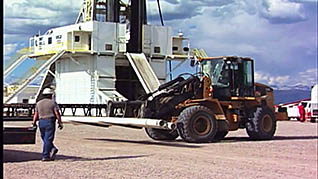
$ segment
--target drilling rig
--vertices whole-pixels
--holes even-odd
[[[58,103],[67,104],[104,104],[109,101],[118,100],[134,100],[144,94],[154,91],[159,85],[167,80],[167,64],[173,60],[183,62],[188,58],[189,54],[188,38],[173,36],[171,27],[151,25],[147,25],[146,6],[146,1],[142,0],[132,1],[128,4],[118,0],[84,0],[77,18],[74,24],[50,29],[44,34],[37,34],[30,38],[29,46],[29,51],[17,61],[23,61],[25,57],[37,59],[39,61],[46,61],[43,65],[34,69],[31,77],[26,76],[26,79],[16,92],[6,98],[5,103],[7,103],[39,74],[46,69],[48,71],[43,81],[37,98],[41,98],[41,91],[48,86],[54,85],[56,89],[56,99]]]
[[[74,24],[49,29],[43,34],[37,34],[29,39],[29,48],[21,49],[15,59],[6,66],[4,76],[5,78],[26,60],[35,59],[37,63],[31,67],[29,71],[19,83],[14,86],[14,90],[4,96],[4,107],[5,119],[12,120],[20,120],[18,113],[19,109],[28,110],[27,114],[30,120],[34,109],[34,104],[12,104],[12,99],[20,93],[36,78],[40,75],[44,76],[35,98],[37,102],[42,99],[42,92],[44,88],[50,87],[55,89],[55,99],[60,106],[64,121],[81,122],[88,120],[89,124],[108,126],[113,125],[136,126],[141,127],[150,126],[160,128],[171,128],[171,125],[162,120],[142,119],[127,119],[110,118],[110,116],[119,117],[127,116],[135,117],[132,113],[140,106],[141,102],[129,102],[154,91],[172,75],[171,62],[184,63],[189,57],[189,40],[182,36],[173,36],[171,27],[151,25],[147,24],[146,5],[146,0],[135,0],[128,3],[120,0],[84,0]],[[108,117],[106,125],[101,118],[96,121],[91,116]],[[124,108],[128,102],[131,106],[128,111]],[[117,102],[115,106],[111,104]],[[80,117],[90,117],[85,119]]]
[[[224,137],[231,130],[246,128],[249,135],[255,139],[269,139],[274,135],[276,127],[276,120],[273,105],[272,88],[259,84],[254,84],[254,74],[253,59],[241,57],[207,57],[204,51],[190,48],[189,39],[184,37],[181,33],[177,36],[173,36],[172,28],[164,26],[159,1],[158,6],[162,26],[147,24],[146,0],[134,0],[127,3],[120,0],[84,0],[74,24],[50,29],[44,34],[37,34],[30,38],[28,50],[19,56],[15,62],[5,70],[5,76],[23,61],[29,58],[37,59],[40,63],[21,83],[14,92],[5,98],[4,105],[6,116],[16,117],[16,108],[24,108],[29,109],[29,117],[31,117],[34,109],[34,104],[10,104],[10,100],[19,93],[33,80],[40,74],[45,73],[35,100],[42,100],[42,92],[44,88],[50,87],[55,89],[55,99],[61,108],[62,120],[68,122],[104,126],[117,125],[127,127],[145,128],[148,135],[155,140],[174,140],[179,136],[187,142],[205,142]],[[189,78],[182,76],[168,82],[168,78],[172,73],[171,62],[176,60],[178,66],[190,59],[201,69],[199,74],[188,74]]]

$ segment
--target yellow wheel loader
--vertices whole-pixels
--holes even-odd
[[[141,106],[139,116],[147,118],[162,119],[175,124],[176,130],[168,130],[149,128],[144,129],[150,138],[157,140],[171,140],[176,139],[179,135],[184,140],[188,142],[207,142],[224,138],[229,132],[243,128],[245,128],[250,138],[256,140],[263,140],[270,139],[274,136],[276,129],[277,116],[281,116],[281,114],[275,113],[273,91],[273,89],[268,86],[254,82],[254,61],[250,58],[231,56],[223,56],[219,57],[203,57],[195,61],[199,72],[195,74],[183,74],[171,81],[160,86],[158,90],[144,97],[145,102]]]

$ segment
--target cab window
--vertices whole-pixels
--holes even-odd
[[[247,86],[253,86],[253,77],[252,66],[252,62],[250,61],[244,61],[244,84]]]

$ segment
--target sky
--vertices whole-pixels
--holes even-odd
[[[175,36],[180,31],[191,40],[191,47],[204,49],[209,56],[215,56],[232,55],[250,57],[255,60],[255,81],[273,86],[296,85],[311,86],[317,82],[317,0],[160,0],[165,26],[172,26]],[[29,38],[39,32],[43,33],[51,28],[75,23],[82,1],[80,0],[4,0],[4,58],[7,59],[21,48],[28,46]],[[147,0],[148,24],[160,25],[157,4],[157,0]],[[189,71],[187,64],[182,66],[181,71]]]

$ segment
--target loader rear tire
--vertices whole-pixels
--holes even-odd
[[[177,130],[171,131],[172,130],[167,130],[151,128],[145,128],[145,130],[148,136],[153,139],[156,140],[174,140],[179,136]]]
[[[257,107],[254,113],[254,117],[247,123],[246,130],[250,138],[256,140],[267,140],[272,139],[276,130],[276,121],[275,116],[272,110],[267,107]]]
[[[180,113],[178,123],[180,124],[177,124],[179,134],[184,141],[189,142],[196,142],[198,143],[203,142],[207,142],[212,141],[216,134],[217,128],[217,123],[213,113],[210,109],[204,106],[200,105],[195,105],[197,106],[191,106],[187,108],[186,108]]]

